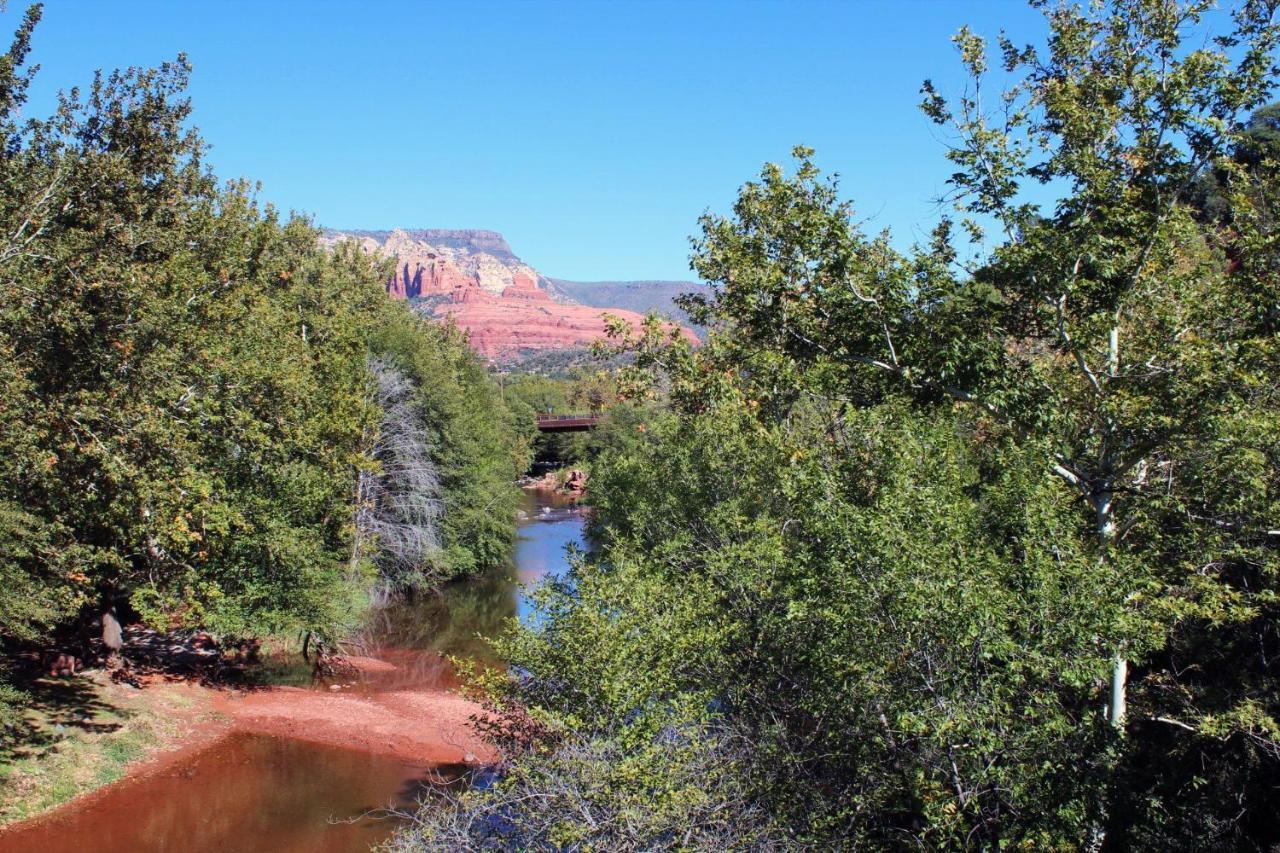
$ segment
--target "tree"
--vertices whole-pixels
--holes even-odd
[[[883,241],[866,243],[849,224],[849,209],[836,201],[834,184],[821,184],[805,150],[793,181],[772,167],[738,199],[734,220],[707,218],[695,263],[716,286],[712,317],[729,318],[744,347],[764,343],[799,361],[828,360],[849,370],[839,382],[860,386],[869,372],[920,398],[946,396],[972,404],[1019,432],[1052,439],[1051,470],[1077,493],[1091,512],[1099,559],[1129,570],[1115,548],[1141,518],[1141,498],[1173,456],[1233,404],[1234,352],[1242,331],[1223,259],[1205,247],[1181,202],[1195,177],[1229,149],[1238,116],[1265,101],[1271,85],[1276,29],[1265,6],[1247,3],[1237,14],[1236,32],[1216,40],[1221,47],[1241,45],[1242,57],[1234,65],[1223,52],[1185,49],[1189,28],[1199,22],[1210,4],[1113,4],[1101,15],[1061,6],[1050,11],[1050,54],[1001,42],[1006,72],[1026,71],[1024,79],[999,99],[999,124],[992,124],[980,96],[988,59],[983,41],[965,30],[955,39],[973,82],[954,109],[926,82],[925,110],[937,124],[954,128],[959,142],[948,154],[958,168],[952,180],[967,212],[995,220],[1006,240],[972,277],[955,278],[949,222],[942,225],[929,252],[912,261],[892,256]],[[1116,727],[1124,724],[1127,649],[1117,649],[1109,715]],[[1050,212],[1019,198],[1025,184],[1054,182],[1066,193]],[[1133,579],[1134,596],[1145,587],[1140,575]]]
[[[903,393],[920,402],[953,398],[1026,441],[1044,442],[1046,467],[1078,497],[1088,513],[1096,558],[1121,580],[1135,624],[1115,647],[1107,716],[1119,733],[1126,724],[1129,661],[1157,649],[1170,608],[1225,615],[1239,594],[1227,574],[1216,575],[1214,520],[1184,516],[1173,548],[1162,496],[1184,467],[1239,445],[1222,426],[1249,415],[1254,386],[1271,386],[1267,364],[1250,354],[1271,296],[1251,287],[1203,235],[1183,201],[1197,178],[1231,152],[1244,115],[1265,102],[1272,86],[1277,32],[1267,4],[1245,3],[1234,13],[1235,30],[1198,49],[1190,44],[1211,4],[1139,2],[1089,9],[1046,6],[1051,35],[1047,54],[1000,39],[1004,70],[1024,76],[990,105],[983,100],[988,64],[985,42],[966,30],[955,39],[972,81],[953,107],[926,81],[924,109],[934,122],[955,132],[953,184],[968,234],[981,240],[984,222],[997,227],[1002,241],[966,275],[958,275],[951,222],[940,225],[932,245],[908,259],[858,234],[833,182],[823,182],[804,149],[793,179],[774,166],[742,191],[732,218],[706,217],[694,264],[714,286],[714,299],[695,306],[701,318],[726,327],[762,383],[800,369],[820,372],[831,393],[862,400]],[[1025,199],[1024,190],[1045,184],[1062,197],[1050,206]],[[1265,549],[1261,526],[1234,533]],[[1207,569],[1215,582],[1189,580]]]
[[[732,771],[732,754],[739,744],[674,730],[662,733],[639,750],[625,750],[615,741],[566,742],[541,754],[530,754],[492,787],[456,794],[447,790],[412,816],[410,825],[386,845],[397,853],[423,849],[590,850],[634,851],[664,849],[691,849],[737,851],[792,850],[757,802],[753,803]]]
[[[372,351],[402,374],[414,388],[413,406],[422,428],[421,440],[429,447],[441,488],[442,510],[440,526],[442,572],[448,576],[474,574],[499,565],[508,558],[514,535],[512,524],[520,496],[514,480],[528,467],[528,450],[516,416],[502,399],[502,392],[468,344],[465,335],[454,326],[436,324],[410,312],[399,312],[384,321],[371,340]]]
[[[113,639],[121,617],[139,615],[158,625],[198,625],[231,635],[335,633],[356,619],[375,579],[371,549],[354,547],[359,472],[392,471],[413,494],[414,511],[442,502],[439,537],[455,569],[475,570],[501,560],[515,500],[510,470],[519,460],[497,392],[457,332],[426,327],[385,296],[383,264],[350,245],[323,250],[309,221],[259,205],[248,182],[221,184],[202,162],[204,143],[189,125],[188,64],[184,57],[156,68],[99,73],[87,90],[66,92],[49,119],[19,117],[31,74],[23,68],[40,9],[30,9],[0,67],[0,354],[0,572],[8,582],[0,600],[0,637],[31,640],[74,618],[102,623],[105,640]],[[434,559],[434,529],[419,537],[426,519],[400,504],[396,524],[382,530],[384,570],[397,550],[401,563]],[[416,416],[442,483],[435,498],[426,471],[398,455],[406,414]],[[392,388],[382,348],[390,329],[401,335],[403,350],[430,360],[411,363],[413,401]],[[391,548],[392,532],[405,532],[413,528],[414,548]],[[405,491],[383,489],[382,509]]]
[[[358,560],[365,542],[372,552],[388,594],[407,587],[428,586],[441,557],[440,517],[444,513],[437,467],[424,436],[425,428],[416,405],[416,388],[395,365],[381,358],[369,358],[369,372],[382,417],[371,455],[377,470],[363,470],[357,475],[356,516],[353,561]]]
[[[988,111],[986,45],[966,30],[956,40],[972,82],[954,106],[925,84],[925,113],[955,133],[953,183],[963,218],[941,223],[930,244],[905,254],[859,231],[837,188],[799,148],[794,175],[772,165],[743,188],[730,216],[705,216],[693,263],[713,292],[684,305],[712,333],[698,352],[649,334],[637,343],[636,378],[668,391],[672,414],[595,466],[592,489],[600,549],[543,592],[544,619],[503,646],[521,675],[502,689],[537,715],[587,741],[615,737],[637,753],[647,734],[685,716],[743,735],[752,748],[735,766],[751,795],[802,844],[831,848],[962,847],[1270,847],[1277,834],[1265,803],[1280,776],[1274,677],[1276,544],[1268,523],[1278,499],[1275,233],[1264,193],[1231,195],[1235,234],[1204,225],[1187,202],[1207,168],[1231,168],[1245,117],[1269,97],[1277,35],[1267,4],[1243,3],[1228,34],[1199,43],[1209,4],[1150,2],[1048,7],[1047,49],[1000,44],[1005,72],[1018,80]]]

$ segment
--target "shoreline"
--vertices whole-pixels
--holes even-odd
[[[149,728],[162,725],[168,731],[142,755],[118,767],[119,776],[85,787],[73,795],[0,824],[0,852],[46,827],[117,796],[127,798],[130,787],[188,764],[236,735],[254,735],[323,745],[429,767],[481,766],[498,760],[497,751],[477,735],[472,721],[485,715],[480,705],[440,686],[402,685],[379,691],[376,680],[399,669],[393,664],[375,658],[350,660],[357,678],[334,687],[245,687],[200,684],[198,677],[149,677],[136,689],[106,681],[101,670],[71,677],[96,687],[95,699]],[[111,750],[111,732],[86,736],[77,750],[96,755]],[[29,785],[50,787],[48,778]]]

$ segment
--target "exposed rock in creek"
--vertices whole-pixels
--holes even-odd
[[[585,472],[580,470],[575,469],[571,471],[562,488],[562,492],[574,496],[581,496],[586,492],[587,484],[587,476]]]
[[[573,469],[562,476],[558,471],[550,471],[539,477],[528,477],[520,481],[520,486],[525,489],[547,492],[578,498],[583,496],[587,489],[587,472],[577,469]]]

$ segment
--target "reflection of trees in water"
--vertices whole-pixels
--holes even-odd
[[[372,609],[354,644],[366,654],[377,655],[395,650],[431,652],[489,663],[499,663],[492,648],[484,639],[499,636],[518,615],[519,587],[515,565],[510,565],[481,577],[449,582],[436,591],[418,592],[405,598],[394,595],[382,599],[385,603]],[[573,498],[542,492],[526,492],[521,505],[530,521],[522,525],[523,532],[540,546],[520,559],[534,559],[547,564],[537,566],[538,575],[553,568],[549,563],[565,559],[557,524],[545,526],[541,520],[544,508],[558,514],[557,522],[567,520],[565,510],[576,506]],[[413,664],[397,657],[396,666],[427,667],[437,665],[426,660]],[[574,509],[571,523],[575,532],[580,521]],[[433,680],[433,673],[419,672],[425,682]]]
[[[359,639],[368,649],[397,648],[424,650],[485,661],[494,659],[492,649],[481,637],[494,637],[506,629],[506,622],[517,615],[517,594],[513,571],[509,568],[500,573],[448,584],[439,591],[416,595],[412,600],[399,600],[373,610]]]
[[[490,575],[447,583],[441,590],[415,594],[411,599],[391,597],[367,612],[364,625],[339,648],[344,653],[377,657],[394,665],[398,671],[390,680],[395,685],[441,686],[450,682],[452,669],[443,656],[454,656],[487,664],[502,664],[485,638],[496,637],[505,630],[507,621],[517,617],[517,587],[513,566]],[[261,683],[305,687],[315,682],[315,666],[296,651],[268,655],[253,672]]]

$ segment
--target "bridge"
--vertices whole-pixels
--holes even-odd
[[[541,432],[559,432],[586,431],[595,427],[601,421],[601,416],[589,414],[566,414],[562,415],[550,414],[540,414],[536,416],[536,428]]]

